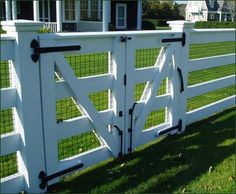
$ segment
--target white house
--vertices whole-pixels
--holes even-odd
[[[201,0],[197,1],[196,0],[192,1],[188,1],[186,8],[186,14],[185,19],[189,21],[230,21],[234,20],[233,13],[233,12],[229,5],[227,0]]]
[[[45,22],[45,27],[51,28],[52,31],[99,31],[118,30],[140,30],[142,23],[142,0],[72,0],[5,0],[1,0],[1,20],[8,20],[25,19]]]

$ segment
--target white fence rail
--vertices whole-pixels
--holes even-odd
[[[1,193],[16,193],[23,190],[30,192],[45,192],[46,184],[42,186],[43,180],[38,178],[40,171],[44,171],[48,175],[53,174],[79,164],[83,164],[82,169],[98,163],[111,157],[130,152],[136,147],[157,138],[161,131],[175,127],[170,133],[183,132],[186,125],[199,120],[235,105],[235,94],[202,107],[187,112],[187,98],[191,98],[235,84],[235,75],[229,75],[219,78],[188,86],[189,72],[219,67],[235,63],[235,53],[188,60],[189,44],[194,44],[216,42],[235,41],[234,35],[235,31],[231,29],[219,30],[191,30],[192,23],[180,22],[171,23],[172,30],[164,31],[115,32],[99,33],[74,33],[48,34],[37,35],[36,32],[42,24],[26,21],[11,21],[2,23],[3,29],[7,31],[7,35],[1,36],[1,61],[8,61],[10,68],[10,85],[1,89],[1,110],[13,109],[14,130],[1,135],[1,158],[15,152],[17,163],[17,172],[12,175],[1,176]],[[60,150],[59,145],[63,140],[87,133],[95,134],[93,141],[99,140],[98,145],[60,160]],[[76,115],[65,119],[57,118],[57,102],[66,99],[73,99],[73,103],[81,112],[81,116]],[[96,106],[89,101],[92,92],[96,97],[98,91],[107,91],[108,99],[104,102],[108,106],[103,110],[96,110]],[[53,54],[49,51],[39,54],[39,59],[33,62],[31,56],[34,51],[31,44],[33,39],[39,40],[41,48],[54,48]],[[154,120],[155,124],[145,129],[145,122],[149,114],[157,110],[163,110],[162,114],[165,119],[159,123]],[[107,64],[98,76],[89,62],[85,60],[91,54],[95,54],[94,67],[98,68],[106,63]],[[180,43],[162,43],[162,39],[172,39],[182,37],[184,31],[186,35],[185,46]],[[82,48],[78,51],[73,51],[56,53],[56,48],[78,45]],[[140,91],[140,99],[136,99],[135,86],[145,83]],[[88,76],[75,76],[73,71],[83,75],[82,67],[90,71]],[[156,95],[157,91],[160,91],[162,80],[166,78],[164,93]],[[70,63],[65,59],[63,55],[72,56]],[[96,53],[100,53],[104,60],[100,62]],[[58,177],[47,184],[51,185],[60,179]],[[81,59],[73,56],[82,57],[85,64],[76,61]],[[146,60],[146,64],[142,66],[142,60]],[[75,62],[79,67],[70,64]],[[53,77],[56,70],[57,78]],[[183,86],[181,82],[181,76],[182,72]],[[116,126],[121,131],[115,131]],[[142,56],[138,59],[139,51]],[[160,48],[160,55],[156,56]],[[134,66],[140,63],[140,67]],[[38,54],[37,48],[35,54]]]
[[[55,22],[45,22],[43,27],[49,29],[50,29],[51,32],[56,33],[57,31],[57,23]]]

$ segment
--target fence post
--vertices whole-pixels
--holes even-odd
[[[17,153],[18,172],[24,175],[24,190],[29,193],[35,193],[44,192],[39,187],[40,179],[39,181],[38,175],[41,170],[45,170],[44,142],[43,134],[41,104],[40,84],[39,63],[34,63],[31,58],[32,50],[30,46],[32,40],[37,38],[37,32],[43,23],[39,22],[36,22],[24,20],[15,20],[9,21],[1,22],[2,27],[9,35],[13,35],[15,38],[15,50],[10,52],[14,52],[15,56],[15,59],[12,63],[13,88],[14,86],[17,91],[17,105],[14,110],[15,122],[15,131],[21,135],[21,149]]]
[[[175,68],[176,72],[178,69],[176,68],[180,68],[182,72],[183,80],[183,86],[184,90],[181,92],[179,92],[181,87],[180,84],[180,80],[179,82],[180,77],[179,76],[178,81],[174,82],[174,85],[177,86],[178,92],[178,93],[174,95],[175,97],[173,106],[173,110],[172,111],[177,115],[172,115],[172,121],[174,125],[181,119],[182,121],[182,131],[186,130],[185,129],[185,126],[187,102],[187,96],[188,76],[188,69],[189,53],[190,37],[190,33],[193,28],[194,23],[193,22],[183,21],[169,21],[167,22],[171,28],[171,30],[180,32],[185,33],[186,36],[185,41],[185,45],[183,46],[180,44],[175,45],[177,46],[175,50],[175,64],[176,62]]]

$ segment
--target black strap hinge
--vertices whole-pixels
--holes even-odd
[[[82,47],[78,45],[72,46],[68,46],[52,47],[45,47],[41,48],[39,45],[39,42],[35,39],[34,38],[31,42],[31,48],[33,48],[33,55],[32,53],[31,58],[35,63],[39,60],[41,52],[42,53],[58,52],[69,51],[80,50],[81,48]]]
[[[162,135],[167,134],[170,132],[175,130],[178,129],[178,132],[181,132],[182,128],[182,120],[180,119],[178,123],[178,125],[172,127],[162,130],[158,131],[158,136]]]
[[[126,41],[133,39],[131,37],[123,36],[121,36],[120,39],[121,42],[128,42]]]
[[[41,171],[39,174],[38,178],[41,179],[41,183],[39,185],[40,189],[45,189],[49,181],[54,179],[58,177],[73,171],[79,169],[83,167],[83,163],[81,163],[79,164],[64,170],[58,172],[48,176],[44,171]]]
[[[180,38],[170,38],[162,39],[161,42],[164,43],[179,42],[181,42],[183,47],[185,46],[186,42],[186,35],[184,31],[182,34],[182,37]]]

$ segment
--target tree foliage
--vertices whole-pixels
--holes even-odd
[[[174,3],[172,2],[174,1],[162,1],[162,2],[155,0],[144,0],[143,3],[143,10],[144,18],[148,18],[165,19],[173,20],[180,19],[184,19],[181,15],[180,17],[180,12],[178,6],[178,4]]]

